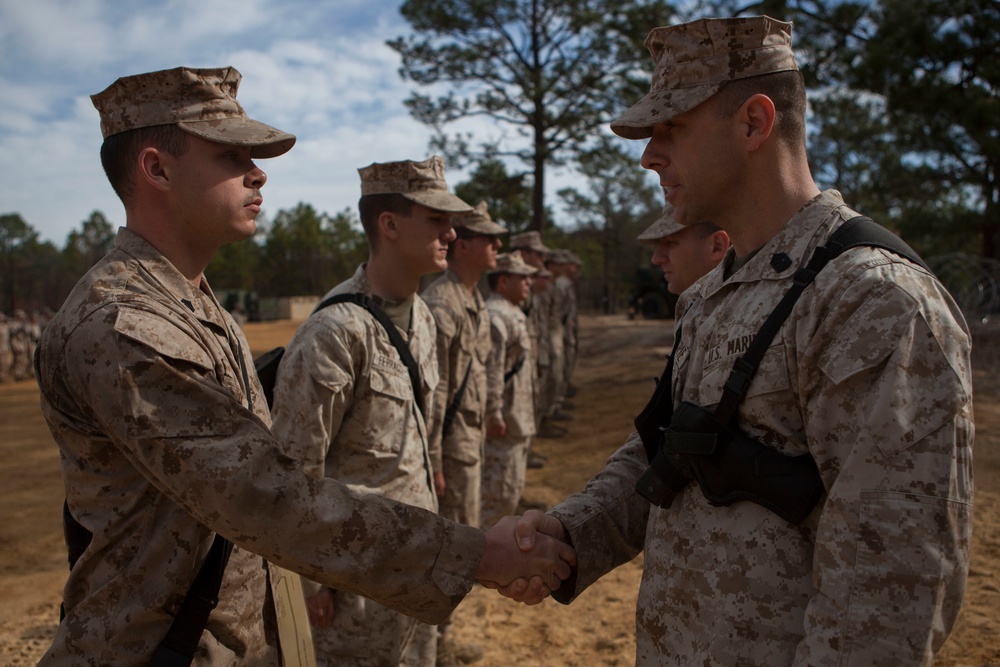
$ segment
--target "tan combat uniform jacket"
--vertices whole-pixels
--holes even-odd
[[[578,349],[579,319],[578,301],[575,282],[571,278],[564,276],[560,276],[557,281],[565,292],[567,301],[566,309],[567,313],[564,331],[564,352],[565,356],[564,367],[564,388],[569,387],[575,369]]]
[[[485,437],[486,387],[486,364],[490,349],[490,324],[483,297],[477,287],[471,295],[454,271],[447,270],[421,294],[433,314],[437,329],[437,351],[439,380],[430,419],[430,429],[434,452],[439,454],[437,460],[433,461],[435,471],[444,471],[446,484],[446,494],[441,504],[441,513],[451,519],[472,525],[479,525],[480,472]],[[443,437],[443,424],[445,412],[455,399],[467,370],[469,375],[448,434]]]
[[[95,537],[72,571],[64,591],[67,614],[40,665],[145,665],[169,626],[218,529],[236,544],[222,583],[219,606],[211,613],[194,665],[278,665],[274,616],[261,556],[337,588],[371,596],[432,623],[447,615],[470,588],[484,542],[480,534],[424,511],[371,495],[359,498],[338,481],[309,479],[277,446],[245,337],[203,282],[197,290],[156,250],[129,230],[121,230],[114,250],[83,277],[42,336],[37,367],[44,415],[59,446],[68,503],[74,515]]]
[[[530,437],[536,433],[533,400],[533,372],[532,343],[527,326],[527,319],[522,310],[500,295],[492,294],[486,301],[491,327],[492,347],[487,365],[488,388],[487,423],[505,422],[509,436]],[[522,359],[520,368],[505,384],[504,377]]]
[[[315,313],[303,323],[290,342],[278,372],[273,409],[274,433],[288,454],[300,460],[310,476],[335,478],[359,494],[374,494],[433,511],[439,509],[433,485],[427,427],[415,400],[412,384],[406,367],[382,325],[366,310],[354,304],[334,304]],[[318,657],[335,662],[360,657],[397,665],[406,651],[433,650],[433,628],[418,626],[413,619],[392,611],[359,596],[339,590],[335,594],[333,626],[313,630]],[[438,382],[434,321],[429,309],[419,297],[414,295],[409,330],[400,332],[419,368],[426,411],[432,410],[432,393]],[[324,298],[343,293],[371,294],[371,287],[362,264],[351,278],[332,289]],[[318,593],[322,584],[303,581],[307,595]],[[410,640],[421,643],[419,650]]]
[[[583,492],[552,511],[570,530],[580,563],[575,586],[559,593],[563,600],[576,595],[603,573],[644,549],[644,573],[637,605],[637,665],[852,665],[863,666],[928,665],[956,620],[967,574],[971,525],[973,432],[969,335],[958,307],[932,275],[887,251],[858,247],[833,260],[807,289],[768,350],[738,413],[738,425],[757,440],[788,454],[810,454],[816,461],[827,492],[804,524],[792,526],[759,505],[744,501],[729,507],[711,507],[696,485],[689,485],[666,510],[652,507],[634,493],[635,479],[647,465],[641,441],[634,434]],[[791,283],[791,277],[841,222],[854,216],[835,191],[826,191],[808,204],[748,263],[725,282],[721,266],[683,296],[678,312],[681,334],[673,380],[674,402],[686,400],[713,407],[732,366]],[[788,268],[772,269],[772,257],[781,252],[793,261]]]

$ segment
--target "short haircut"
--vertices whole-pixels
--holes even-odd
[[[414,203],[399,193],[382,193],[378,194],[362,195],[358,204],[360,219],[370,248],[374,250],[378,244],[377,222],[380,215],[384,212],[389,212],[403,216],[410,216]]]
[[[691,228],[698,237],[704,239],[719,231],[722,231],[720,227],[715,223],[706,221],[706,222],[697,223],[691,227]]]
[[[139,154],[145,147],[152,147],[176,157],[182,155],[187,151],[189,134],[173,124],[134,129],[112,135],[104,140],[100,153],[103,168],[115,192],[124,203],[134,194],[136,185],[134,176],[135,166]]]
[[[499,283],[500,278],[505,275],[511,275],[504,272],[494,272],[492,273],[488,273],[487,276],[488,285],[491,290],[495,291]]]
[[[726,82],[717,94],[719,113],[727,117],[732,116],[748,98],[756,94],[764,94],[774,102],[776,113],[775,127],[779,138],[791,145],[805,144],[805,118],[807,101],[804,80],[800,71],[791,70],[750,77]]]

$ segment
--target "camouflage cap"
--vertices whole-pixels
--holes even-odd
[[[487,203],[482,201],[470,211],[457,213],[451,216],[452,225],[457,229],[461,228],[475,234],[496,236],[507,233],[508,229],[493,221],[487,210]]]
[[[444,160],[438,156],[433,156],[423,162],[403,161],[383,163],[374,163],[358,170],[361,178],[362,195],[386,194],[397,193],[409,200],[435,210],[452,213],[472,211],[472,207],[455,195],[449,192],[444,174]]]
[[[564,264],[572,264],[573,262],[570,251],[566,249],[553,249],[546,253],[544,259],[545,263]]]
[[[540,232],[534,231],[530,231],[512,235],[509,241],[509,245],[511,249],[526,249],[545,254],[552,250],[542,243]]]
[[[296,141],[295,136],[249,118],[235,97],[242,77],[234,67],[203,69],[179,67],[173,69],[135,75],[120,78],[103,91],[90,97],[101,116],[101,129],[104,138],[130,130],[161,125],[177,125],[181,130],[198,137],[221,144],[252,147],[251,156],[257,158],[275,157],[288,151]]]
[[[637,240],[648,245],[655,245],[661,239],[674,234],[684,229],[684,225],[677,222],[674,217],[673,206],[668,202],[664,207],[660,217],[637,237]]]
[[[674,26],[653,28],[645,43],[655,63],[650,93],[611,124],[612,131],[627,139],[642,139],[652,137],[652,125],[666,121],[699,105],[717,92],[725,82],[769,73],[798,69],[791,46],[792,24],[763,16],[745,18],[703,19]]]
[[[504,273],[529,276],[534,275],[540,270],[527,264],[523,259],[519,251],[515,251],[508,253],[502,253],[497,255],[496,262],[496,267],[487,272],[491,274]]]

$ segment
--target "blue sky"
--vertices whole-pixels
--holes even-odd
[[[266,218],[304,201],[329,214],[355,207],[359,192],[357,169],[373,162],[427,158],[430,130],[410,117],[403,103],[413,87],[398,76],[399,58],[384,42],[406,33],[409,26],[398,13],[399,0],[134,0],[0,0],[0,201],[0,213],[18,213],[47,240],[62,248],[67,234],[98,209],[116,226],[124,224],[124,211],[107,182],[99,164],[100,120],[89,98],[121,76],[179,66],[210,67],[233,65],[244,75],[238,97],[251,116],[299,136],[290,154],[260,163],[270,177],[263,191]],[[547,193],[572,183],[572,174],[555,172],[548,178]],[[468,176],[460,172],[447,175],[451,187]],[[495,134],[499,129],[485,125],[477,130]]]

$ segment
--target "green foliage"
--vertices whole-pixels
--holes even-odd
[[[629,151],[630,145],[603,135],[590,150],[581,153],[578,158],[578,168],[588,181],[589,193],[567,187],[559,192],[572,223],[561,226],[577,228],[561,246],[580,250],[576,253],[586,260],[581,275],[580,294],[607,312],[616,312],[625,304],[636,268],[648,261],[648,251],[636,241],[636,237],[660,215],[664,203],[661,188],[651,185],[648,175],[639,165],[638,156]],[[551,237],[547,243],[557,243]]]
[[[481,162],[468,181],[455,185],[455,194],[468,203],[474,206],[485,200],[491,217],[505,226],[513,233],[525,231],[530,225],[532,212],[531,187],[524,182],[528,179],[528,174],[509,175],[503,162],[495,159],[488,159]]]
[[[318,213],[308,204],[301,203],[292,211],[279,211],[267,234],[260,261],[261,273],[267,279],[257,286],[261,294],[267,296],[320,295],[351,275],[357,266],[367,258],[367,247],[361,228],[347,209],[332,217],[324,213]]]
[[[94,211],[87,220],[83,222],[80,230],[74,230],[69,233],[66,240],[66,244],[62,252],[66,271],[72,276],[80,277],[113,248],[116,235],[115,229],[101,211]]]
[[[60,295],[60,275],[56,249],[51,243],[40,241],[38,232],[24,221],[18,213],[0,214],[0,309],[8,314],[16,308],[28,310],[37,310],[54,301],[60,302],[65,295]]]
[[[545,225],[544,188],[546,167],[563,164],[590,141],[596,129],[611,120],[621,109],[620,99],[635,90],[640,77],[637,64],[644,55],[635,48],[652,26],[667,22],[674,10],[662,0],[503,0],[495,3],[478,0],[406,0],[400,10],[416,33],[387,42],[402,57],[401,76],[421,86],[439,86],[442,95],[414,92],[406,103],[414,117],[434,129],[433,149],[443,152],[454,163],[511,155],[527,164],[533,173],[532,229],[542,230]],[[476,137],[477,146],[469,134],[446,135],[445,125],[475,116],[487,116],[500,126],[514,129],[516,137]]]
[[[847,201],[904,235],[916,248],[932,252],[977,249],[985,257],[1000,258],[1000,71],[996,45],[1000,39],[1000,4],[994,0],[882,0],[878,2],[853,2],[788,0],[786,17],[795,20],[796,42],[809,81],[818,87],[813,94],[813,120],[821,129],[812,136],[812,158],[820,184],[840,186],[847,180],[856,192]],[[852,160],[858,168],[844,170]]]

